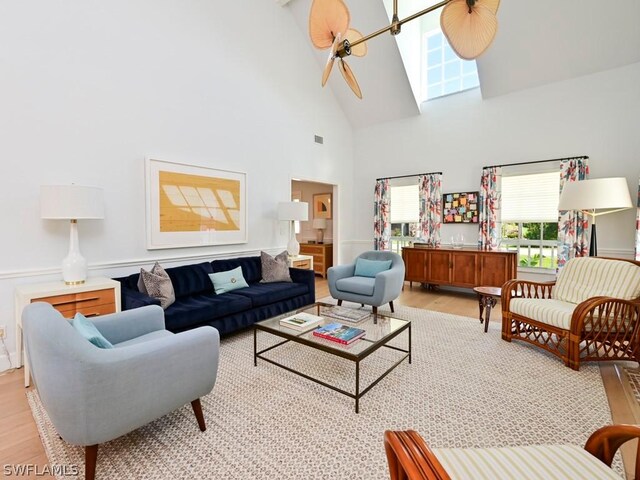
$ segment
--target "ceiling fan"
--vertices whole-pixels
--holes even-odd
[[[322,77],[322,87],[326,84],[336,58],[339,59],[339,68],[346,82],[358,98],[362,98],[362,94],[353,72],[343,58],[351,55],[364,56],[367,52],[366,41],[388,31],[393,35],[399,34],[403,24],[444,6],[440,20],[441,28],[451,47],[460,58],[467,60],[475,59],[487,49],[494,39],[497,29],[496,14],[501,0],[444,0],[403,19],[398,18],[397,0],[393,0],[393,15],[391,24],[365,36],[355,29],[349,29],[350,13],[343,0],[313,0],[309,21],[309,32],[312,43],[318,49],[331,49]]]

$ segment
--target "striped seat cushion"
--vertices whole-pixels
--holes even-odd
[[[552,298],[558,300],[577,304],[596,296],[607,296],[627,300],[631,300],[640,297],[640,267],[630,262],[614,260],[608,260],[591,257],[572,258],[560,272],[552,292]]]
[[[580,447],[565,445],[563,446],[533,446],[479,449],[432,449],[452,480],[541,480],[618,479],[622,478],[599,460]]]
[[[543,323],[561,328],[566,330],[570,329],[572,315],[577,305],[573,303],[557,300],[549,299],[513,298],[508,305],[511,312]]]

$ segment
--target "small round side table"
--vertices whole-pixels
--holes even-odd
[[[497,299],[501,297],[501,288],[497,287],[480,286],[472,289],[478,294],[479,308],[479,317],[481,325],[484,321],[484,332],[487,333],[491,310],[497,304]],[[483,313],[485,314],[483,319]]]

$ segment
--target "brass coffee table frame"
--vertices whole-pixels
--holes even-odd
[[[257,366],[258,358],[316,383],[324,386],[349,397],[355,399],[355,413],[359,413],[359,400],[401,363],[406,359],[411,365],[411,321],[404,320],[405,324],[377,341],[373,341],[364,337],[355,341],[371,343],[369,347],[357,353],[350,352],[346,349],[342,350],[330,345],[304,338],[303,335],[309,333],[312,329],[305,332],[292,330],[288,332],[283,330],[277,330],[263,324],[268,320],[254,324],[254,366]],[[356,367],[355,380],[355,393],[347,391],[282,364],[274,360],[264,357],[263,354],[289,342],[292,342],[307,346],[317,350],[343,358],[354,362]],[[361,391],[360,386],[360,362],[382,347],[406,353],[369,385]],[[257,337],[258,331],[262,331],[285,339],[258,352]],[[387,344],[404,331],[408,331],[408,345],[406,350]],[[321,303],[315,303],[288,313],[290,315],[316,307],[319,315],[320,307],[329,307],[333,305]],[[375,324],[380,317],[396,318],[381,314],[373,315]],[[327,318],[331,322],[340,320]],[[279,315],[278,318],[283,318],[287,315]]]

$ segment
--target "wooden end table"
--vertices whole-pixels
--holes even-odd
[[[487,333],[491,310],[497,304],[497,299],[501,297],[501,288],[497,287],[482,286],[478,287],[474,287],[473,290],[478,294],[479,308],[479,317],[481,325],[484,321],[484,332]],[[483,319],[483,313],[486,312]]]

